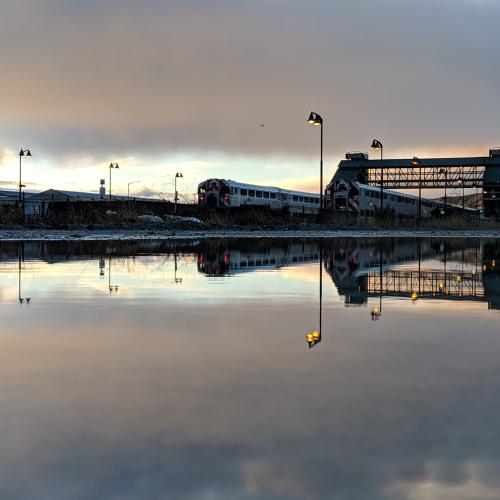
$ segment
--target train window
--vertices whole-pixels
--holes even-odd
[[[204,194],[206,191],[205,186],[199,186],[198,191],[199,194]]]
[[[293,196],[293,201],[298,201],[298,196],[294,195]]]
[[[247,189],[243,189],[243,187],[240,192],[241,194],[241,196],[247,196]]]
[[[269,193],[267,192],[263,192],[263,197],[267,199],[269,198]]]
[[[256,191],[256,197],[258,198],[262,198],[262,191]]]
[[[383,200],[387,200],[388,197],[387,194],[384,194],[383,198],[385,199]]]
[[[304,197],[300,196],[299,198],[299,202],[303,202],[304,201]]]
[[[253,190],[249,190],[249,196],[251,197],[255,197],[255,191]]]
[[[276,193],[270,193],[270,198],[272,199],[276,199]]]

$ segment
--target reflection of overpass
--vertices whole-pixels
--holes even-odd
[[[429,240],[408,240],[404,244],[391,248],[381,245],[361,245],[356,241],[346,242],[344,249],[332,249],[325,261],[325,269],[330,275],[340,295],[344,297],[346,307],[366,304],[369,298],[392,297],[449,300],[487,301],[490,309],[500,309],[500,281],[495,260],[500,253],[500,241],[476,240],[465,241],[446,240],[437,244]],[[423,270],[425,260],[428,263]]]
[[[419,298],[433,298],[457,300],[479,298],[483,299],[485,294],[482,282],[479,276],[476,272],[463,273],[438,271],[420,271],[415,270],[403,271],[390,270],[382,272],[382,276],[378,273],[370,273],[360,279],[365,281],[365,291],[368,296],[386,296],[411,297],[414,293]]]

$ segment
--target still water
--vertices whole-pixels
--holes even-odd
[[[488,500],[500,498],[500,240],[422,239],[349,239],[341,240],[230,240],[167,242],[2,243],[0,247],[0,496],[2,500],[308,499]]]

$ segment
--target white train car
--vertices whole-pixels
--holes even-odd
[[[335,211],[345,211],[357,214],[360,216],[375,216],[380,209],[381,201],[381,191],[380,187],[372,186],[356,182],[340,180],[335,183],[335,188],[332,196],[331,191],[326,193],[327,206]],[[407,194],[386,189],[383,190],[383,207],[397,217],[418,218],[418,196]],[[436,200],[421,198],[421,218],[430,218],[435,210],[443,204]]]
[[[266,207],[272,210],[288,210],[293,213],[317,213],[320,205],[320,195],[303,192],[282,189],[277,187],[248,184],[226,179],[209,179],[200,183],[198,187],[198,204],[210,207],[235,208],[244,206],[259,207]]]

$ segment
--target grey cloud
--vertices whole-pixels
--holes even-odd
[[[348,149],[365,148],[372,136],[384,137],[388,150],[460,145],[483,148],[498,141],[498,101],[500,34],[497,24],[500,5],[494,2],[385,0],[374,4],[369,0],[304,2],[296,0],[218,1],[112,1],[102,2],[22,1],[6,0],[0,8],[0,56],[7,71],[0,82],[0,91],[5,97],[0,131],[13,142],[29,135],[35,145],[55,153],[127,151],[155,153],[182,151],[219,151],[252,155],[279,153],[302,156],[317,152],[317,139],[306,127],[305,116],[312,109],[324,114],[327,152],[339,154]]]

